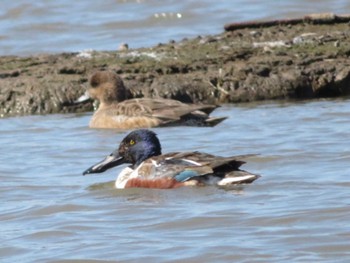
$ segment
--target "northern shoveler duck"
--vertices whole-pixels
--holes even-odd
[[[161,145],[155,133],[146,129],[140,129],[131,132],[121,142],[118,149],[114,151],[103,160],[83,172],[83,175],[103,172],[110,168],[126,163],[131,165],[121,171],[115,183],[115,188],[133,188],[137,187],[165,189],[185,186],[204,185],[215,184],[219,186],[223,186],[237,184],[250,183],[261,176],[238,169],[245,162],[242,160],[250,155],[246,155],[227,157],[222,157],[200,152],[174,152],[161,155]]]
[[[114,71],[96,71],[89,80],[90,86],[88,90],[89,97],[83,96],[76,101],[81,102],[89,98],[100,101],[99,107],[92,117],[89,126],[91,128],[114,128],[123,129],[146,128],[161,126],[173,126],[177,125],[192,126],[215,126],[227,117],[209,117],[209,114],[219,106],[215,105],[195,104],[187,104],[176,100],[159,98],[155,99],[149,98],[140,98],[128,99],[130,92],[124,85],[123,81]]]

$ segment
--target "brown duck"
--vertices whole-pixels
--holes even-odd
[[[187,104],[176,100],[160,98],[141,98],[127,99],[130,92],[126,88],[121,78],[115,73],[111,71],[98,71],[91,76],[90,81],[90,86],[88,90],[90,99],[99,100],[99,106],[92,118],[89,125],[90,128],[110,128],[125,129],[144,128],[168,126],[215,126],[227,117],[209,117],[209,114],[218,107],[217,105],[195,104]],[[81,102],[83,99],[77,99]]]

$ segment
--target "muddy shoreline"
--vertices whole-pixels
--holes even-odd
[[[0,57],[0,117],[34,114],[42,114],[91,111],[93,107],[92,102],[75,106],[74,101],[85,92],[88,78],[94,70],[111,69],[121,75],[134,97],[161,97],[177,99],[185,102],[222,103],[233,103],[262,100],[285,99],[303,99],[346,96],[350,94],[350,16],[337,16],[332,14],[306,16],[300,19],[241,23],[225,25],[225,31],[218,35],[202,36],[177,42],[172,41],[149,48],[145,48],[103,52],[89,51],[78,53],[46,54],[26,57],[8,56]]]

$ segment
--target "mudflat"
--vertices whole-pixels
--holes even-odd
[[[350,16],[339,16],[332,14],[319,14],[291,20],[260,21],[225,25],[222,33],[217,35],[201,36],[176,42],[162,43],[150,48],[130,49],[125,46],[117,51],[86,51],[78,53],[44,54],[29,57],[7,56],[0,57],[0,117],[23,115],[90,111],[94,108],[92,102],[77,105],[73,102],[86,91],[89,76],[96,70],[107,69],[115,70],[122,78],[134,97],[159,97],[176,99],[185,102],[217,104],[279,99],[303,99],[344,96],[350,94]]]

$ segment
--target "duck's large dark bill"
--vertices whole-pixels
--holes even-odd
[[[110,168],[117,166],[124,163],[124,159],[118,155],[116,155],[112,153],[112,154],[106,157],[105,159],[98,163],[92,166],[85,171],[84,170],[83,175],[94,173],[101,173],[109,169]]]

